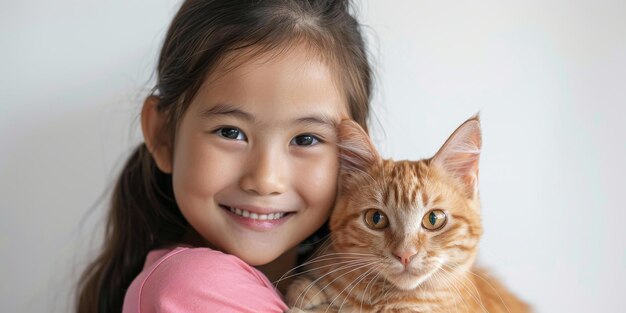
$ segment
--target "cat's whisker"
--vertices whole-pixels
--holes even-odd
[[[364,259],[364,257],[371,257],[375,255],[369,254],[361,254],[357,255],[355,254],[353,255],[349,253],[331,253],[324,255],[320,256],[310,259],[303,263],[302,264],[302,265],[306,265],[311,264],[316,262],[320,262],[328,260],[343,258],[348,259],[350,258],[355,259]]]
[[[335,254],[329,255],[331,254],[323,256],[317,257],[308,261],[304,262],[303,265],[306,265],[318,262],[322,262],[327,260],[342,259],[364,259],[367,257],[371,257],[371,255],[351,255]]]
[[[468,271],[464,269],[461,269],[462,273],[458,274],[455,274],[457,270],[453,267],[448,265],[443,264],[450,270],[446,271],[443,267],[442,270],[443,270],[451,274],[449,275],[461,283],[463,283],[462,280],[464,280],[470,283],[473,288],[473,290],[478,297],[480,297],[480,294],[474,282],[465,275],[463,275],[463,274]]]
[[[460,287],[477,303],[481,306],[481,310],[482,309],[484,313],[486,310],[479,295],[474,285],[474,291],[473,291],[458,277],[454,274],[454,271],[451,272],[446,270],[443,266],[448,266],[445,264],[441,264],[440,270],[444,272],[447,276],[450,279],[454,282]],[[456,289],[459,290],[460,292],[460,289]],[[473,292],[475,291],[476,293]]]
[[[454,278],[450,277],[446,277],[448,276],[437,272],[435,273],[436,277],[439,277],[444,280],[444,284],[453,288],[456,293],[462,301],[465,306],[466,312],[469,305],[465,300],[465,299],[462,295],[461,291],[454,283]],[[457,309],[457,313],[458,311],[459,313],[457,303],[459,301],[454,301],[455,309]]]
[[[445,281],[441,281],[439,280],[444,278],[439,276],[441,275],[440,274],[436,272],[434,274],[433,272],[432,278],[428,280],[429,282],[432,281],[436,281],[438,285],[444,284],[444,289],[446,289],[446,291],[451,292],[448,287],[450,285]],[[446,311],[450,312],[450,310],[451,309],[447,308],[448,310]],[[455,303],[455,308],[457,308],[456,306],[456,304]],[[457,310],[457,312],[459,312],[458,309]],[[435,290],[435,288],[432,289]]]
[[[364,300],[366,295],[371,299],[371,291],[373,290],[373,286],[371,290],[370,288],[370,292],[369,295],[367,291],[370,286],[371,285],[375,284],[378,278],[381,274],[382,273],[380,270],[381,265],[379,265],[375,267],[375,268],[377,272],[376,276],[372,279],[370,281],[366,286],[366,287],[361,298],[361,303],[359,312],[360,311],[362,311],[363,305]]]
[[[368,274],[364,278],[359,284],[361,284],[361,282],[365,283],[366,280],[369,279],[369,283],[368,281],[364,290],[363,289],[361,300],[363,301],[365,296],[367,293],[367,289],[372,283],[376,281],[380,274],[379,267],[380,269],[380,265],[375,265]],[[351,290],[349,294],[353,291]],[[364,302],[361,302],[361,306],[362,304]]]
[[[307,261],[315,257],[317,257],[325,255],[327,250],[333,245],[333,240],[330,234],[326,234],[320,241],[324,240],[313,252],[309,257]]]
[[[378,259],[381,257],[375,254],[367,253],[341,252],[333,252],[331,253],[327,253],[323,255],[315,257],[307,261],[302,265],[307,264],[329,260],[342,258],[347,259]]]
[[[383,286],[382,288],[383,292],[383,296],[380,298],[387,300],[384,302],[388,303],[389,298],[388,297],[389,293],[395,288],[393,285],[388,283],[387,279],[384,279],[383,282]],[[389,267],[388,264],[387,267]],[[384,270],[386,270],[385,268]]]
[[[347,272],[342,274],[335,278],[319,290],[313,297],[314,298],[320,293],[324,291],[324,289],[328,288],[330,286],[336,281],[342,277],[349,274],[353,272],[372,265],[376,263],[377,262],[369,262],[369,263],[362,265],[358,266],[358,267],[351,270]]]
[[[304,263],[291,269],[283,274],[278,280],[273,282],[275,285],[284,280],[285,279],[305,273],[306,272],[302,272],[295,274],[289,274],[299,269],[309,265],[315,263],[333,260],[339,260],[343,259],[354,260],[362,259],[361,257],[335,256],[324,255],[311,260]]]
[[[318,270],[322,268],[330,267],[335,266],[339,264],[343,264],[355,262],[357,260],[348,260],[346,261],[334,262],[331,264],[324,265],[315,267],[307,268],[307,270],[293,274],[287,275],[289,273],[293,271],[298,268],[300,268],[308,264],[303,264],[299,266],[295,267],[281,276],[278,280],[274,281],[273,284],[275,285],[279,284],[283,280],[298,276],[310,272]],[[321,260],[317,262],[328,261],[326,260]],[[336,258],[330,258],[329,261]],[[337,257],[336,259],[341,259],[342,258]]]
[[[332,261],[345,261],[343,260],[353,261],[364,260],[362,261],[370,260],[374,260],[378,259],[371,256],[343,256],[337,255],[337,256],[322,258],[317,259],[306,262],[299,266],[293,268],[292,270],[304,266],[309,266],[316,263],[320,263]]]
[[[508,313],[509,312],[510,313],[510,311],[506,303],[503,299],[500,294],[497,290],[488,280],[484,278],[480,275],[476,273],[475,273],[469,269],[468,269],[465,271],[477,277],[487,284],[496,294],[502,303],[505,307]]]
[[[389,296],[390,293],[393,292],[394,288],[395,288],[394,286],[390,284],[385,280],[384,283],[384,285],[386,288],[383,294],[382,299],[385,299],[385,303],[388,304],[390,299]]]
[[[360,265],[361,264],[357,261],[353,262],[359,264],[348,264],[336,269],[334,269],[323,275],[312,281],[301,291],[296,299],[293,304],[296,307],[303,307],[303,305],[298,305],[301,301],[300,299],[302,298],[302,304],[304,304],[305,297],[308,292],[312,287],[316,285],[317,282],[326,276],[334,274],[336,272],[356,266]]]
[[[329,249],[333,246],[333,242],[332,238],[329,238],[315,253],[314,256],[317,255],[322,255],[326,254]]]
[[[312,287],[316,285],[316,283],[325,277],[333,274],[340,271],[349,269],[355,267],[357,268],[351,270],[339,277],[334,279],[331,283],[340,277],[360,268],[364,267],[363,264],[366,266],[370,264],[371,262],[359,260],[347,265],[344,265],[336,269],[330,271],[319,277],[310,283],[308,285],[298,296],[296,299],[295,304],[299,304],[301,297],[304,302],[304,297]],[[313,297],[317,296],[325,287],[316,294]],[[326,285],[327,287],[330,283]]]
[[[326,242],[319,247],[317,252],[313,253],[313,254],[311,258],[322,257],[327,255],[331,255],[338,254],[337,252],[327,253],[327,252],[333,245],[332,238],[329,238]],[[345,252],[341,252],[341,254],[350,255],[359,255],[363,256],[370,255],[374,255],[370,253]]]
[[[352,282],[341,291],[331,302],[329,308],[345,290],[346,289],[352,285],[353,285],[344,298],[344,299],[337,312],[339,313],[343,307],[343,306],[347,300],[354,288],[360,284],[375,268],[376,267],[371,268],[360,275]]]
[[[425,291],[421,294],[426,297],[435,290],[436,290],[437,285],[434,284],[436,279],[434,276],[431,276],[430,279],[426,280],[416,286],[421,289],[422,287]],[[418,294],[418,299],[420,295],[420,294]]]
[[[328,253],[323,255],[322,257],[325,256],[342,255],[361,256],[376,256],[375,254],[369,253],[365,253],[347,252],[331,252],[333,253]]]
[[[315,241],[310,243],[304,244],[304,246],[315,246],[321,243],[322,243],[322,245],[329,241],[330,237],[330,233],[327,234]]]
[[[483,311],[488,313],[487,309],[484,305],[482,298],[476,286],[473,282],[463,275],[455,275],[455,269],[450,266],[445,264],[440,264],[443,266],[439,268],[450,276],[449,277],[455,280],[461,284],[461,285],[470,295],[481,307]],[[473,293],[462,280],[463,278],[470,283],[473,288]],[[449,267],[450,271],[447,270],[443,267]]]

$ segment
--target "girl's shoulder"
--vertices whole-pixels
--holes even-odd
[[[254,271],[255,269],[235,256],[224,253],[220,251],[202,247],[176,246],[176,247],[153,250],[147,255],[143,271],[149,271],[151,276],[158,272],[162,274],[166,273],[176,276],[192,271],[196,274],[204,271],[198,271],[198,267],[210,267],[216,269],[225,267],[229,268],[236,267],[244,269],[249,269]],[[207,271],[203,274],[213,274],[214,271]]]
[[[272,286],[268,279],[259,271],[235,256],[205,247],[187,247],[185,246],[151,251],[147,258],[144,267],[144,271],[148,271],[146,279],[156,279],[162,282],[190,284],[189,282],[201,279],[204,282],[218,280],[215,282],[227,282],[243,278],[256,278],[258,282],[269,287]]]
[[[165,312],[191,312],[230,307],[243,312],[256,306],[265,307],[271,311],[282,312],[286,308],[280,296],[266,277],[259,271],[235,256],[207,248],[181,247],[153,250],[148,254],[143,270],[134,280],[126,293],[123,312],[149,312],[162,311],[166,308]],[[250,300],[241,302],[241,292],[250,292],[257,295]]]

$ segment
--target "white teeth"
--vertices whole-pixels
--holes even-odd
[[[236,208],[229,207],[229,211],[237,215],[252,219],[259,220],[274,220],[282,218],[285,214],[286,213],[281,213],[259,214]]]

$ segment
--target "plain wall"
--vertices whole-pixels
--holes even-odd
[[[411,159],[430,157],[461,122],[480,111],[485,145],[481,159],[480,183],[485,233],[479,260],[539,312],[620,312],[626,269],[626,208],[623,204],[626,150],[626,140],[622,126],[626,114],[626,1],[383,1],[359,1],[359,17],[365,28],[377,77],[373,138],[386,158]],[[97,245],[111,187],[131,149],[143,140],[137,119],[143,99],[152,86],[151,77],[165,31],[180,2],[170,0],[112,1],[1,1],[0,7],[0,312],[69,312],[75,280]]]

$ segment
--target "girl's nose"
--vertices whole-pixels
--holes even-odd
[[[266,149],[260,153],[252,155],[245,166],[247,169],[241,178],[240,183],[241,188],[247,192],[259,195],[264,195],[281,194],[285,192],[286,188],[286,181],[287,167],[286,160],[282,160],[280,154],[272,151],[272,149]]]

